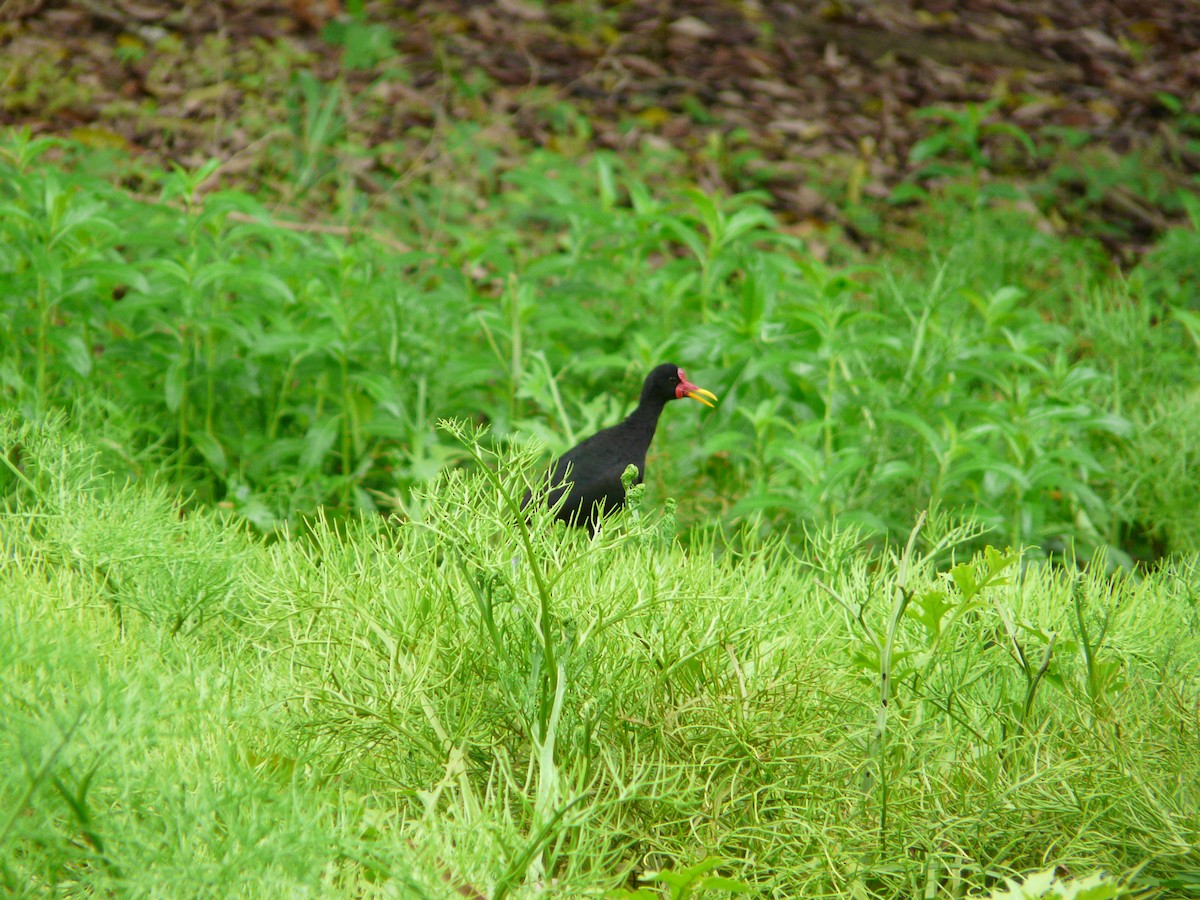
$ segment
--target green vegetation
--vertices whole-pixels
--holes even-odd
[[[931,520],[903,547],[872,562],[852,529],[821,531],[811,563],[796,559],[775,539],[724,556],[671,543],[645,506],[592,541],[557,531],[544,515],[526,529],[510,512],[527,458],[505,460],[505,478],[455,472],[402,528],[369,518],[336,527],[318,518],[307,539],[264,541],[204,510],[182,516],[172,493],[103,475],[98,454],[54,421],[21,425],[8,416],[0,435],[21,457],[4,478],[0,686],[7,727],[0,734],[0,875],[9,891],[262,896],[376,893],[443,898],[470,884],[487,896],[654,896],[748,892],[778,896],[950,896],[1056,861],[1075,871],[1137,872],[1142,884],[1196,885],[1200,771],[1195,715],[1200,567],[1172,562],[1145,579],[1057,570],[993,550],[939,573],[936,564],[978,528]],[[484,453],[470,434],[454,429],[469,453]]]
[[[214,118],[213,133],[238,127],[270,147],[246,179],[227,161],[161,172],[93,129],[78,142],[0,134],[0,773],[0,885],[27,895],[529,897],[1033,897],[1200,896],[1200,480],[1200,202],[1135,156],[1119,157],[1071,131],[1031,133],[997,120],[998,101],[927,109],[910,179],[882,199],[864,198],[860,172],[820,190],[843,199],[845,233],[780,227],[765,192],[711,195],[684,181],[679,153],[650,141],[623,155],[593,150],[585,108],[532,87],[517,113],[546,124],[544,146],[523,145],[484,99],[496,87],[481,70],[446,60],[447,105],[391,143],[368,135],[405,79],[391,32],[353,6],[324,36],[343,51],[341,75],[321,81],[297,47],[205,41],[183,84],[203,110],[235,82],[244,101],[238,120]],[[650,367],[669,358],[722,398],[716,410],[669,410],[652,449],[647,483],[594,540],[518,515],[515,500],[548,457],[625,413]],[[735,129],[699,151],[732,185],[767,185],[770,169]],[[1176,216],[1139,258],[1107,252],[1125,228],[1095,214],[1116,195],[1141,225]],[[6,109],[20,111],[88,91],[26,64]],[[156,72],[178,65],[187,47],[126,40],[121,55]],[[1164,94],[1180,152],[1195,151],[1196,121]],[[106,111],[169,131],[196,123],[159,117],[152,105]],[[582,5],[580,34],[613,32],[609,11]],[[1017,180],[1018,162],[1041,167],[1038,179]]]
[[[880,538],[900,539],[922,507],[969,511],[990,528],[985,540],[1088,556],[1107,545],[1118,562],[1187,549],[1196,543],[1194,399],[1200,380],[1195,313],[1188,305],[1200,239],[1194,229],[1171,231],[1145,265],[1125,280],[1110,279],[1084,249],[1036,230],[1027,216],[998,201],[960,213],[948,203],[930,211],[928,247],[882,262],[821,263],[778,229],[757,195],[713,199],[696,191],[652,190],[625,164],[602,154],[583,166],[543,151],[501,176],[486,212],[442,198],[432,232],[415,189],[388,236],[356,238],[279,228],[253,198],[233,190],[197,195],[215,168],[161,175],[157,202],[135,198],[91,176],[44,164],[48,143],[16,137],[0,162],[5,294],[0,368],[7,396],[30,416],[58,408],[104,440],[132,471],[163,470],[199,503],[224,503],[267,530],[324,506],[344,512],[376,509],[461,459],[461,448],[433,428],[438,416],[485,422],[504,441],[539,440],[555,451],[617,416],[653,363],[673,358],[724,398],[713,415],[668,418],[651,470],[653,488],[670,483],[692,533],[735,529],[752,520],[763,531],[855,522]]]

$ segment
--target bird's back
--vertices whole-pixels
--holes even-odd
[[[592,517],[594,508],[599,504],[603,508],[596,513],[614,511],[625,504],[625,490],[620,478],[629,465],[636,465],[638,473],[635,483],[641,483],[645,468],[646,446],[642,446],[628,420],[596,433],[573,448],[556,461],[549,474],[550,495],[549,502],[553,507],[566,491],[567,497],[557,516],[562,520],[580,522],[585,517]]]

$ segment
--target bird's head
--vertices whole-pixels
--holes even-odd
[[[656,367],[647,377],[642,393],[643,399],[652,399],[665,402],[686,397],[713,408],[718,397],[707,390],[699,387],[688,380],[683,370],[672,363],[665,363]]]

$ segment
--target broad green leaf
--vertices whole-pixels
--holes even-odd
[[[186,378],[187,358],[183,356],[175,356],[167,366],[164,379],[164,398],[168,411],[173,413],[179,411],[186,385]]]
[[[330,416],[320,423],[313,426],[305,435],[303,451],[299,461],[301,471],[311,474],[321,468],[323,464],[340,433],[341,416]]]

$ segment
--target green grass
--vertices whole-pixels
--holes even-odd
[[[880,264],[840,248],[841,261],[817,262],[803,243],[779,233],[758,195],[716,199],[693,190],[652,189],[626,164],[603,154],[578,163],[541,150],[499,176],[487,205],[459,203],[461,188],[424,181],[381,226],[354,238],[283,228],[249,195],[213,189],[214,168],[159,175],[159,202],[136,198],[70,165],[73,151],[18,136],[3,151],[0,392],[29,416],[60,408],[107,440],[132,471],[163,470],[200,503],[223,503],[267,531],[324,507],[341,515],[411,503],[412,491],[463,459],[461,448],[433,427],[441,415],[489,424],[496,439],[563,450],[577,437],[619,418],[649,367],[671,358],[724,399],[715,413],[669,411],[652,459],[651,494],[680,496],[680,518],[694,536],[755,521],[763,532],[854,522],[880,539],[901,540],[920,507],[968,511],[991,529],[986,539],[1087,556],[1107,546],[1114,561],[1153,560],[1195,546],[1194,503],[1167,504],[1159,518],[1154,493],[1190,498],[1190,445],[1173,425],[1200,383],[1190,296],[1195,229],[1174,230],[1131,278],[1115,280],[1089,247],[1040,232],[1026,214],[1000,201],[930,207],[928,245]],[[1152,469],[1167,476],[1140,488],[1128,473]],[[44,164],[51,151],[67,155],[60,166]]]
[[[766,897],[955,896],[1049,864],[1187,886],[1200,872],[1200,756],[1195,752],[1200,574],[1194,560],[1169,564],[1145,579],[1065,571],[997,550],[938,567],[978,529],[933,517],[907,542],[871,559],[852,530],[812,534],[813,553],[797,558],[774,539],[722,555],[668,541],[652,508],[610,525],[593,544],[536,519],[526,539],[506,500],[521,488],[529,457],[505,460],[499,480],[452,472],[407,522],[314,523],[307,538],[266,541],[208,511],[183,514],[173,493],[104,474],[101,453],[57,423],[26,424],[3,420],[5,510],[0,535],[0,709],[0,877],[14,893],[201,896],[374,895],[445,897],[468,883],[487,896],[589,896],[637,887],[639,876],[655,872],[681,896],[691,887],[751,889]],[[470,453],[486,452],[456,428]]]
[[[548,92],[521,94],[522,111],[551,123],[546,148],[526,147],[487,110],[488,81],[470,69],[447,73],[447,109],[393,145],[369,140],[384,98],[297,72],[286,48],[240,62],[209,41],[196,74],[206,84],[236,69],[247,102],[236,125],[269,147],[244,178],[215,161],[191,171],[22,133],[0,136],[0,865],[3,889],[18,895],[248,896],[577,897],[884,897],[1200,895],[1197,725],[1200,319],[1196,304],[1200,206],[1136,160],[1076,154],[1079,135],[1029,135],[996,125],[989,105],[930,111],[912,180],[879,205],[847,186],[846,220],[875,253],[829,229],[803,241],[777,225],[763,193],[711,196],[684,182],[676,151],[587,152],[587,117]],[[667,358],[722,397],[717,410],[669,408],[653,445],[646,488],[592,543],[539,517],[528,528],[513,503],[547,457],[626,412],[647,370]],[[1092,216],[1115,188],[1135,202],[1189,214],[1119,273],[1102,245],[1124,227]],[[331,32],[351,70],[387,61],[391,32],[354,17]],[[707,150],[738,184],[758,184],[734,135]],[[1014,154],[1045,166],[1040,182],[1009,179]],[[1063,216],[1096,240],[1064,235]]]

